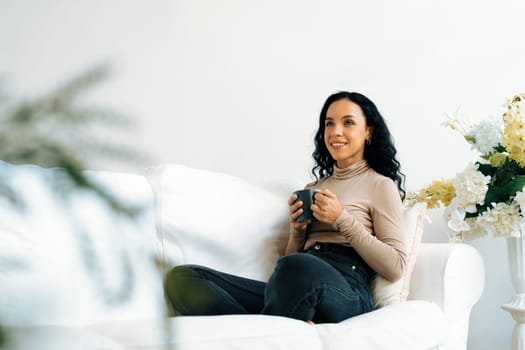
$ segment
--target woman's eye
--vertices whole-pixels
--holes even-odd
[[[347,126],[355,125],[354,124],[354,122],[349,120],[345,121],[344,125]]]
[[[333,123],[331,122],[326,122],[325,125],[325,127],[328,127],[333,125]]]

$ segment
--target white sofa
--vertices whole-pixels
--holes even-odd
[[[279,181],[262,184],[254,184],[230,175],[174,165],[151,168],[144,175],[103,172],[89,173],[126,201],[144,205],[143,214],[132,223],[111,215],[92,195],[78,194],[64,207],[45,185],[44,178],[54,171],[31,166],[14,166],[0,164],[26,198],[28,205],[24,213],[2,202],[0,208],[0,324],[7,339],[5,349],[167,349],[187,350],[220,349],[441,349],[452,350],[466,349],[470,310],[480,297],[484,283],[484,270],[482,258],[472,246],[461,244],[420,243],[417,235],[412,243],[414,263],[412,273],[397,285],[388,285],[380,281],[375,284],[378,307],[372,312],[335,324],[310,324],[289,318],[260,315],[233,315],[189,317],[170,317],[163,296],[162,277],[169,267],[183,263],[197,263],[253,278],[266,279],[282,250],[287,231],[287,199],[291,190],[303,184]],[[413,215],[413,224],[421,229],[424,209]]]

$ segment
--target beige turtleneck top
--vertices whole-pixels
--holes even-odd
[[[342,212],[332,225],[315,222],[310,224],[303,240],[305,249],[317,242],[329,242],[353,247],[370,267],[390,281],[395,281],[401,277],[406,264],[405,238],[403,234],[403,214],[404,208],[396,184],[389,178],[378,173],[370,168],[365,159],[343,169],[338,169],[335,165],[333,175],[322,179],[315,184],[306,185],[306,188],[325,188],[335,193],[343,208]]]

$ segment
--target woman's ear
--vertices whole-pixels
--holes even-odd
[[[373,128],[374,130],[373,126],[367,126],[367,135],[366,139],[370,141],[371,141],[371,140],[373,136]]]

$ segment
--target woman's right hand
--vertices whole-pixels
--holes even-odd
[[[289,209],[289,217],[291,226],[293,233],[297,235],[305,233],[308,225],[312,221],[308,220],[301,222],[297,222],[297,218],[304,212],[302,208],[303,202],[301,201],[297,201],[297,195],[293,194],[288,201]]]

